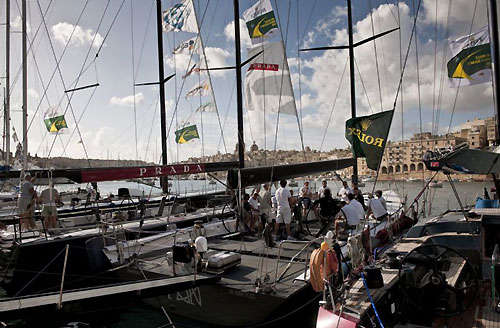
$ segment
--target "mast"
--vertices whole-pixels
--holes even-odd
[[[493,90],[494,102],[496,117],[496,146],[500,145],[500,134],[499,130],[500,124],[500,117],[499,113],[500,105],[500,67],[496,65],[500,65],[499,40],[498,26],[497,9],[497,0],[489,0],[489,18],[490,22],[489,26],[490,40],[492,59],[491,63],[493,79]]]
[[[23,171],[27,171],[27,165],[28,157],[27,159],[28,150],[27,127],[27,64],[27,33],[26,0],[22,0],[22,59],[23,81],[23,108],[22,106],[23,114]]]
[[[347,0],[348,22],[348,44],[349,58],[350,80],[350,86],[351,108],[351,117],[354,118],[356,117],[355,78],[354,73],[354,50],[352,22],[352,17],[351,0]],[[357,159],[353,165],[353,169],[352,182],[354,183],[358,183],[358,174]]]
[[[236,72],[236,80],[237,102],[237,111],[238,133],[238,144],[239,166],[240,168],[244,168],[244,146],[243,123],[243,106],[242,87],[241,64],[241,53],[240,38],[239,15],[239,0],[234,0],[234,15],[235,37],[235,56],[236,60],[235,64]]]
[[[6,65],[5,88],[5,102],[4,106],[5,132],[5,161],[6,165],[10,165],[10,0],[6,0]]]
[[[165,90],[164,85],[165,81],[164,75],[163,52],[162,12],[161,4],[161,0],[156,0],[157,10],[157,27],[158,49],[159,82],[160,102],[160,116],[161,124],[162,158],[162,164],[167,166],[167,146],[166,123],[165,100]],[[166,176],[161,178],[161,185],[164,193],[168,193],[168,179]]]

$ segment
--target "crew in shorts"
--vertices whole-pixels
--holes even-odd
[[[40,201],[43,205],[42,214],[44,221],[45,229],[56,228],[57,226],[57,220],[58,216],[57,211],[57,203],[60,202],[59,192],[53,187],[53,183],[50,183],[48,188],[42,191],[40,195]]]
[[[278,207],[277,211],[275,229],[274,233],[276,237],[279,230],[279,225],[284,222],[287,235],[287,239],[294,240],[294,239],[291,235],[290,229],[291,217],[291,206],[290,208],[291,196],[290,191],[286,188],[287,182],[286,180],[280,180],[280,188],[278,188],[275,194],[276,199]]]

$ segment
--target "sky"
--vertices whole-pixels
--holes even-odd
[[[39,0],[28,2],[28,123],[28,150],[33,155],[54,157],[136,159],[159,163],[161,159],[161,140],[158,86],[133,86],[137,83],[158,81],[158,61],[156,23],[156,0]],[[416,132],[434,131],[441,134],[457,130],[466,120],[494,115],[491,83],[454,89],[450,88],[443,68],[451,57],[448,42],[488,24],[486,1],[455,0],[451,1],[421,0],[418,12],[415,37],[410,37],[419,1],[369,1],[353,1],[354,42],[359,41],[381,32],[400,27],[397,31],[355,49],[356,106],[358,116],[392,109],[396,98],[402,62],[409,51],[390,135],[391,140],[409,139]],[[347,50],[299,52],[303,48],[348,44],[346,0],[271,0],[282,33],[273,42],[282,39],[285,44],[299,116],[269,114],[265,119],[258,113],[244,111],[245,139],[247,147],[255,141],[262,149],[299,149],[305,146],[322,150],[348,147],[344,136],[345,122],[351,115],[348,65],[344,73],[348,57]],[[184,32],[163,33],[165,75],[178,74],[165,84],[169,163],[219,152],[233,152],[237,141],[235,70],[213,71],[211,77],[218,113],[194,113],[201,104],[211,101],[211,97],[184,98],[187,91],[206,76],[194,75],[181,79],[190,63],[189,56],[171,54],[177,44],[196,35]],[[194,0],[209,67],[233,66],[235,62],[233,0]],[[11,0],[11,124],[21,139],[22,124],[21,37],[20,0]],[[48,133],[43,122],[45,112],[54,108],[65,116],[69,129],[58,135]],[[196,124],[202,137],[178,146],[173,131],[188,124]],[[250,40],[244,24],[240,18],[242,59],[246,59]],[[1,95],[5,95],[5,47],[0,47]],[[240,14],[254,4],[256,0],[240,0]],[[100,86],[67,93],[63,91],[96,83]],[[0,21],[5,21],[5,1],[0,1]],[[164,0],[162,4],[163,11],[180,1]],[[0,27],[0,45],[5,43],[5,28]],[[248,67],[242,67],[243,77]]]

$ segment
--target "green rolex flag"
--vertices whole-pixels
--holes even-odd
[[[48,131],[51,132],[58,132],[62,129],[68,127],[65,120],[64,115],[60,115],[58,116],[52,117],[44,119],[44,122]]]
[[[175,139],[178,144],[181,144],[186,143],[191,140],[196,138],[199,139],[199,136],[196,125],[192,125],[185,127],[174,132],[176,137]]]
[[[346,121],[346,129],[345,136],[352,146],[352,153],[355,158],[362,157],[366,157],[367,167],[373,170],[378,170],[384,151],[394,111],[392,110],[371,115],[352,118]]]

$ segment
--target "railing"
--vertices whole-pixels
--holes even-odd
[[[321,241],[325,238],[321,237],[318,237],[310,241],[302,241],[284,240],[280,242],[278,249],[278,254],[276,268],[274,284],[274,289],[278,283],[294,262],[296,258],[306,250],[307,250],[304,271],[304,279],[305,279],[307,271],[309,259],[309,247],[315,242]],[[278,276],[279,266],[280,262],[282,245],[287,244],[301,244],[305,245],[301,250],[290,259],[288,264],[282,273]]]

